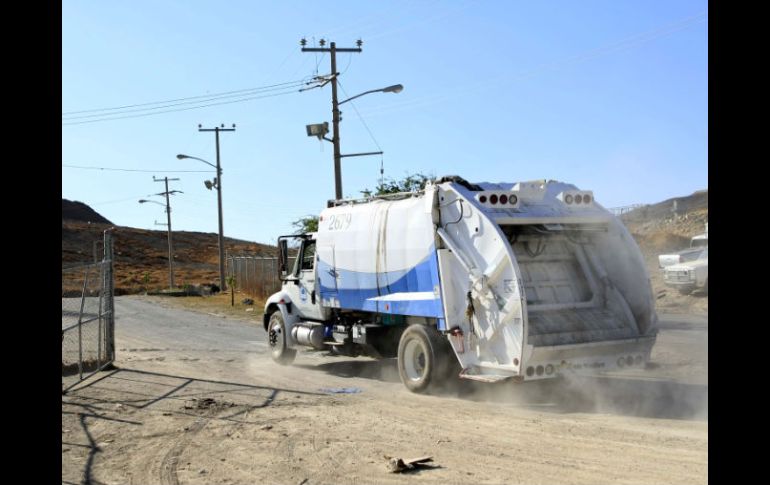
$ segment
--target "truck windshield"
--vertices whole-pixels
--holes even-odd
[[[695,248],[696,247],[707,247],[708,245],[708,239],[692,239],[691,242],[691,247]]]

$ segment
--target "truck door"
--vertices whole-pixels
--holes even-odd
[[[290,291],[293,302],[301,318],[322,320],[324,317],[320,304],[320,299],[316,287],[316,241],[312,239],[305,239],[302,243],[294,268],[295,285],[290,285]]]

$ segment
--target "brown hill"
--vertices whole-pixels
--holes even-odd
[[[658,255],[672,252],[689,247],[691,237],[705,232],[705,225],[708,221],[708,189],[696,192],[689,196],[673,198],[656,204],[640,207],[621,216],[621,218],[639,245],[645,259],[653,290],[657,296],[656,305],[659,312],[708,314],[708,294],[696,292],[690,295],[681,295],[667,287],[663,280],[663,276],[658,264]]]
[[[166,231],[148,230],[119,226],[114,227],[115,282],[116,294],[135,293],[168,287],[168,243]],[[173,231],[174,251],[174,272],[176,285],[181,287],[187,284],[218,283],[219,277],[218,235],[213,233]],[[101,260],[103,231],[113,226],[68,220],[62,220],[62,267],[67,267],[93,262],[95,251]],[[242,253],[275,256],[277,247],[225,237],[224,242],[226,253],[233,254]]]
[[[661,253],[681,249],[688,246],[691,237],[705,232],[705,225],[708,221],[708,189],[695,192],[689,196],[673,198],[659,203],[640,207],[620,216],[623,221],[644,251]]]
[[[78,201],[71,201],[66,199],[62,199],[62,220],[78,221],[85,222],[105,224],[112,224],[111,222],[99,214],[87,205]]]

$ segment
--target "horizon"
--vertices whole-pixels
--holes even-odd
[[[81,201],[61,198],[71,203],[77,203],[84,204],[100,216],[109,220],[112,225],[127,228],[167,233],[167,229],[160,229],[144,228],[119,224],[111,220],[84,202]],[[690,194],[686,195],[672,197],[664,200],[647,204],[627,204],[626,206],[604,207],[609,210],[617,208],[638,205],[642,206],[662,204],[671,200],[687,198],[703,192],[708,192],[708,188],[696,190]],[[273,246],[273,243],[269,241],[262,241],[246,239],[225,235],[224,238],[263,245]],[[213,232],[207,231],[179,229],[173,228],[173,233],[196,233],[208,235],[217,236],[219,232]],[[84,221],[78,220],[78,222],[86,222]],[[479,182],[470,182],[474,184]],[[105,224],[103,223],[95,223],[98,224]],[[86,221],[90,224],[92,222]]]

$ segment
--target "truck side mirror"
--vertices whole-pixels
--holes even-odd
[[[286,277],[288,270],[288,260],[287,239],[279,239],[278,243],[279,255],[279,266],[280,278],[283,279]]]

